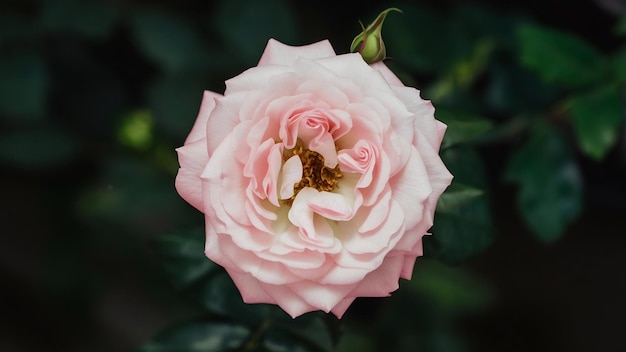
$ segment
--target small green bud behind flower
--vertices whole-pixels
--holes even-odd
[[[380,13],[374,21],[365,28],[361,22],[362,32],[353,39],[350,49],[351,53],[359,52],[365,61],[369,64],[384,60],[386,57],[386,49],[382,37],[382,25],[388,13],[392,11],[403,12],[397,8],[388,8]]]

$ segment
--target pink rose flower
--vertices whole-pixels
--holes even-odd
[[[236,284],[245,302],[277,304],[293,317],[317,309],[341,317],[355,298],[387,296],[398,287],[399,278],[410,279],[416,258],[422,255],[422,238],[432,226],[435,207],[439,196],[453,179],[437,153],[447,126],[435,119],[432,104],[420,98],[418,90],[406,86],[381,62],[368,66],[358,54],[337,55],[328,41],[293,48],[270,39],[258,65],[227,81],[224,96],[206,90],[197,120],[183,146],[177,150],[181,166],[176,179],[177,190],[184,199],[206,215],[206,256],[225,268]]]

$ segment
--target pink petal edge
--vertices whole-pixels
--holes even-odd
[[[268,42],[257,66],[272,65],[287,65],[291,66],[295,64],[299,57],[310,59],[315,59],[336,56],[336,54],[332,46],[328,40],[321,41],[307,45],[301,46],[290,46],[282,43],[272,38]]]

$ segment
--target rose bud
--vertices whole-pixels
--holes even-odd
[[[387,15],[391,11],[403,12],[396,8],[389,8],[380,13],[374,21],[365,28],[361,22],[362,32],[356,36],[352,42],[350,50],[352,53],[359,52],[365,61],[369,64],[384,60],[386,57],[386,50],[385,45],[382,39],[382,29],[383,23]]]

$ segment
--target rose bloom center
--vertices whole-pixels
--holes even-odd
[[[302,178],[298,182],[294,184],[294,193],[290,198],[284,201],[290,206],[299,192],[299,191],[306,187],[314,188],[319,191],[325,191],[330,192],[337,188],[339,183],[339,179],[343,176],[338,164],[335,168],[330,168],[324,165],[324,157],[320,154],[311,150],[303,148],[302,143],[297,143],[296,147],[285,152],[284,161],[288,160],[292,156],[296,155],[300,158],[302,165]]]

